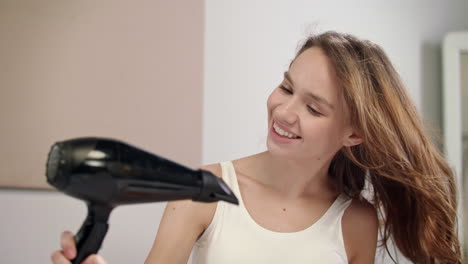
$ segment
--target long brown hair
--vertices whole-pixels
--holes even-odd
[[[383,217],[382,236],[382,243],[387,249],[387,243],[390,237],[403,254],[410,260],[416,263],[461,263],[461,255],[456,226],[456,187],[453,173],[438,150],[425,133],[423,123],[396,71],[383,50],[377,45],[369,41],[359,39],[351,35],[334,32],[327,32],[307,38],[295,57],[311,47],[318,47],[322,49],[333,64],[346,102],[349,108],[351,123],[364,139],[362,144],[355,146],[342,148],[335,156],[330,167],[330,173],[335,179],[340,190],[352,198],[360,198],[367,177],[374,190],[373,200],[370,201]]]

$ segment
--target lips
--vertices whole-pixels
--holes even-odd
[[[279,123],[275,120],[273,120],[272,126],[272,128],[274,124],[284,131],[298,137],[298,138],[302,138],[299,135],[291,131]],[[273,129],[274,131],[274,128]]]
[[[289,138],[281,135],[277,133],[273,127],[272,125],[270,132],[270,137],[272,141],[275,144],[279,146],[287,146],[301,141],[303,139],[297,138]]]

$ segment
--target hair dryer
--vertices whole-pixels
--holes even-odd
[[[112,209],[118,205],[126,204],[191,199],[195,201],[206,202],[224,201],[238,205],[238,200],[223,180],[204,170],[193,170],[171,161],[116,140],[101,138],[78,138],[56,143],[52,146],[48,156],[46,174],[48,183],[66,194],[85,201],[88,208],[88,214],[75,238],[78,252],[77,257],[73,260],[74,264],[80,263],[90,254],[97,253],[107,232],[108,226],[107,222]]]

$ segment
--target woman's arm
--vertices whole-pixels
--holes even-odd
[[[186,264],[189,258],[192,249],[196,241],[211,222],[215,212],[217,203],[209,203],[195,202],[188,200],[178,201],[168,202],[166,207],[152,248],[144,264]],[[221,170],[219,164],[214,164],[199,168],[211,172],[221,178]]]
[[[343,238],[349,263],[352,264],[375,263],[375,257],[377,244],[378,222],[376,211],[372,205],[367,202],[365,202],[354,199],[351,204],[345,212],[342,219]]]

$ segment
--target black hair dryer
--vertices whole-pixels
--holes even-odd
[[[89,254],[97,253],[107,232],[109,216],[113,208],[119,205],[126,204],[191,199],[195,201],[208,202],[224,201],[235,204],[239,204],[237,198],[223,180],[204,170],[194,170],[116,140],[101,138],[77,138],[56,143],[52,146],[48,156],[46,174],[48,183],[66,194],[85,201],[88,207],[88,214],[75,238],[78,252],[77,257],[73,260],[74,264],[81,263]]]

